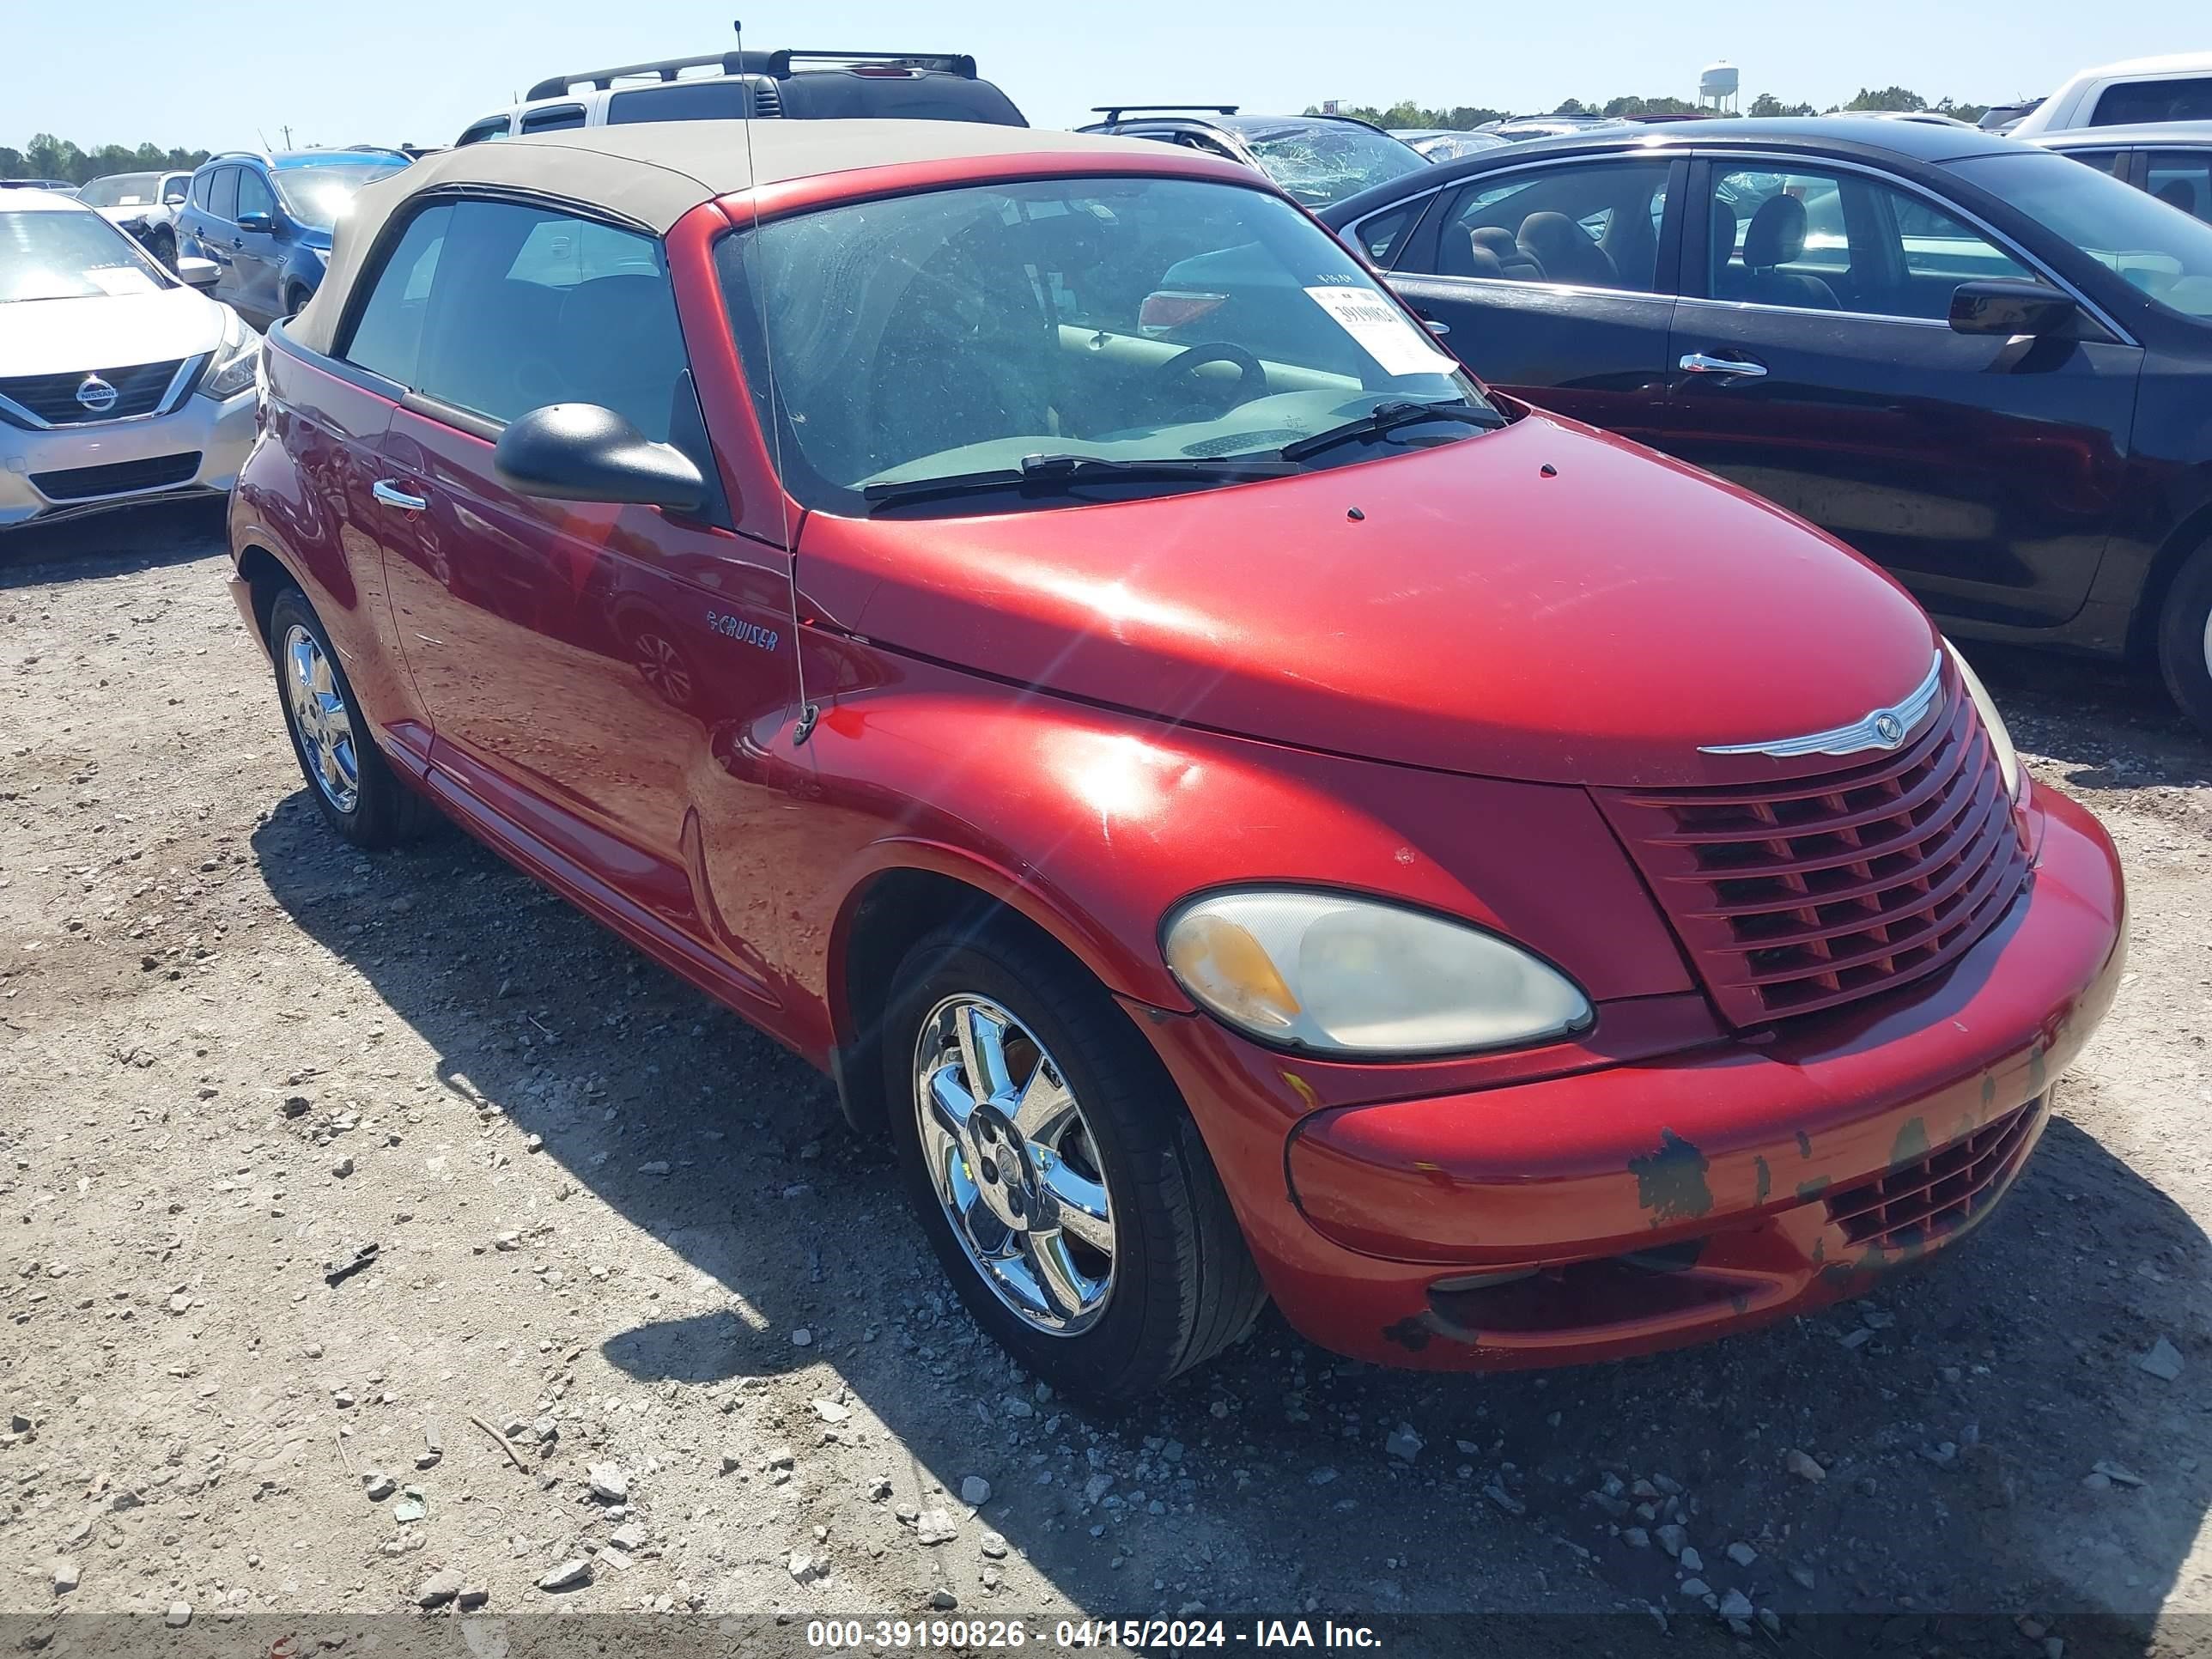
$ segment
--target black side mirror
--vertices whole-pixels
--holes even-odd
[[[1948,317],[1950,329],[1965,335],[2050,337],[2069,334],[2080,313],[2074,298],[2044,283],[2021,281],[1987,281],[1962,283],[1953,292]]]
[[[707,496],[707,484],[696,465],[674,447],[649,441],[627,418],[605,407],[586,404],[555,404],[531,410],[507,426],[494,450],[493,468],[501,483],[523,495],[546,499],[654,506],[684,513],[696,512]]]

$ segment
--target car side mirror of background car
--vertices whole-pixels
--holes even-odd
[[[527,412],[506,427],[495,448],[492,465],[501,482],[522,495],[547,499],[653,506],[683,513],[696,512],[707,495],[707,484],[697,466],[677,448],[649,441],[623,416],[598,404],[571,403],[546,405]]]
[[[196,256],[180,256],[174,261],[173,272],[182,282],[193,288],[204,289],[214,286],[219,279],[219,268],[213,260]]]
[[[1963,283],[1953,292],[1948,312],[1949,328],[1964,335],[2049,337],[2068,334],[2080,313],[2075,300],[2047,284],[2014,280]]]
[[[271,215],[261,212],[241,213],[234,222],[239,230],[250,233],[268,233],[274,228],[274,222]]]

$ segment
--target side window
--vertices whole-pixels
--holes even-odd
[[[238,190],[237,204],[239,215],[257,213],[273,217],[275,210],[274,198],[268,182],[257,170],[248,167],[237,170]]]
[[[218,169],[214,176],[209,210],[214,216],[227,222],[234,222],[237,214],[239,168],[232,167]]]
[[[2034,274],[1960,219],[1922,198],[1878,187],[1878,193],[1889,198],[1899,237],[1908,306],[1903,315],[1947,317],[1950,289],[1961,282],[1985,280],[2035,280]],[[1930,297],[1939,295],[1942,303],[1930,306]]]
[[[194,174],[190,186],[189,199],[191,205],[204,211],[211,210],[211,191],[215,175],[213,172],[200,172]]]
[[[1671,164],[1664,161],[1578,163],[1476,180],[1444,205],[1431,274],[1560,284],[1637,292],[1656,292],[1658,244]]]
[[[1358,224],[1355,234],[1359,246],[1378,267],[1390,268],[1392,258],[1419,216],[1421,210],[1427,205],[1427,197],[1367,217]]]
[[[1939,320],[1947,316],[1952,291],[1963,281],[2031,277],[2032,273],[1962,220],[1920,196],[1855,173],[1715,168],[1709,205],[1710,295],[1723,300],[1800,309],[1842,310],[1876,316]]]
[[[520,130],[523,135],[583,127],[586,124],[586,113],[581,104],[567,104],[526,112],[520,119]]]
[[[438,269],[454,208],[438,204],[421,212],[411,220],[375,278],[341,356],[349,362],[411,388],[416,385],[417,360],[434,278]]]
[[[2182,151],[2152,151],[2148,156],[2146,187],[2156,198],[2204,221],[2212,222],[2212,150],[2189,150]]]
[[[2125,179],[2126,166],[2130,152],[2124,149],[2097,151],[2067,151],[2069,158],[2099,171]]]
[[[2099,126],[2212,119],[2212,76],[2166,78],[2112,86],[2103,93],[2086,125]]]
[[[605,405],[624,416],[654,441],[668,440],[675,392],[688,364],[660,243],[647,235],[543,208],[474,201],[456,204],[429,285],[428,305],[410,386],[426,395],[501,423],[547,404],[575,401]]]
[[[509,118],[503,114],[499,116],[485,118],[469,127],[456,142],[456,148],[508,137]]]
[[[161,192],[161,203],[166,205],[179,205],[185,201],[189,181],[185,175],[175,175],[165,180]]]

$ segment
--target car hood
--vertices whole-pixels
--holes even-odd
[[[181,285],[132,295],[0,303],[0,362],[12,376],[118,368],[185,357],[216,349],[225,329],[226,307]]]
[[[1539,412],[1498,431],[1364,464],[1146,501],[966,518],[807,519],[799,548],[803,592],[826,620],[891,647],[1060,694],[1244,736],[1447,770],[1540,781],[1655,786],[1769,775],[1808,764],[1700,754],[1701,746],[1759,743],[1844,726],[1905,697],[1927,677],[1937,635],[1912,599],[1856,554],[1755,496],[1626,441]]]

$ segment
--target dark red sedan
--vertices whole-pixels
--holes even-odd
[[[1433,1368],[1534,1364],[1617,1356],[1716,1334],[1859,1290],[1978,1224],[2018,1174],[2121,972],[2124,898],[2112,846],[2080,807],[2027,780],[1976,679],[1895,582],[1796,518],[1634,445],[1486,392],[1344,249],[1256,173],[1157,144],[967,125],[866,122],[697,124],[572,131],[435,155],[361,193],[313,304],[270,337],[264,433],[234,499],[237,599],[267,650],[311,793],[337,834],[374,847],[442,812],[831,1074],[855,1128],[897,1144],[924,1227],[976,1318],[1042,1376],[1096,1396],[1151,1388],[1234,1340],[1270,1297],[1302,1332],[1347,1354]],[[1216,294],[1167,286],[1170,270],[1231,249],[1243,279]]]

